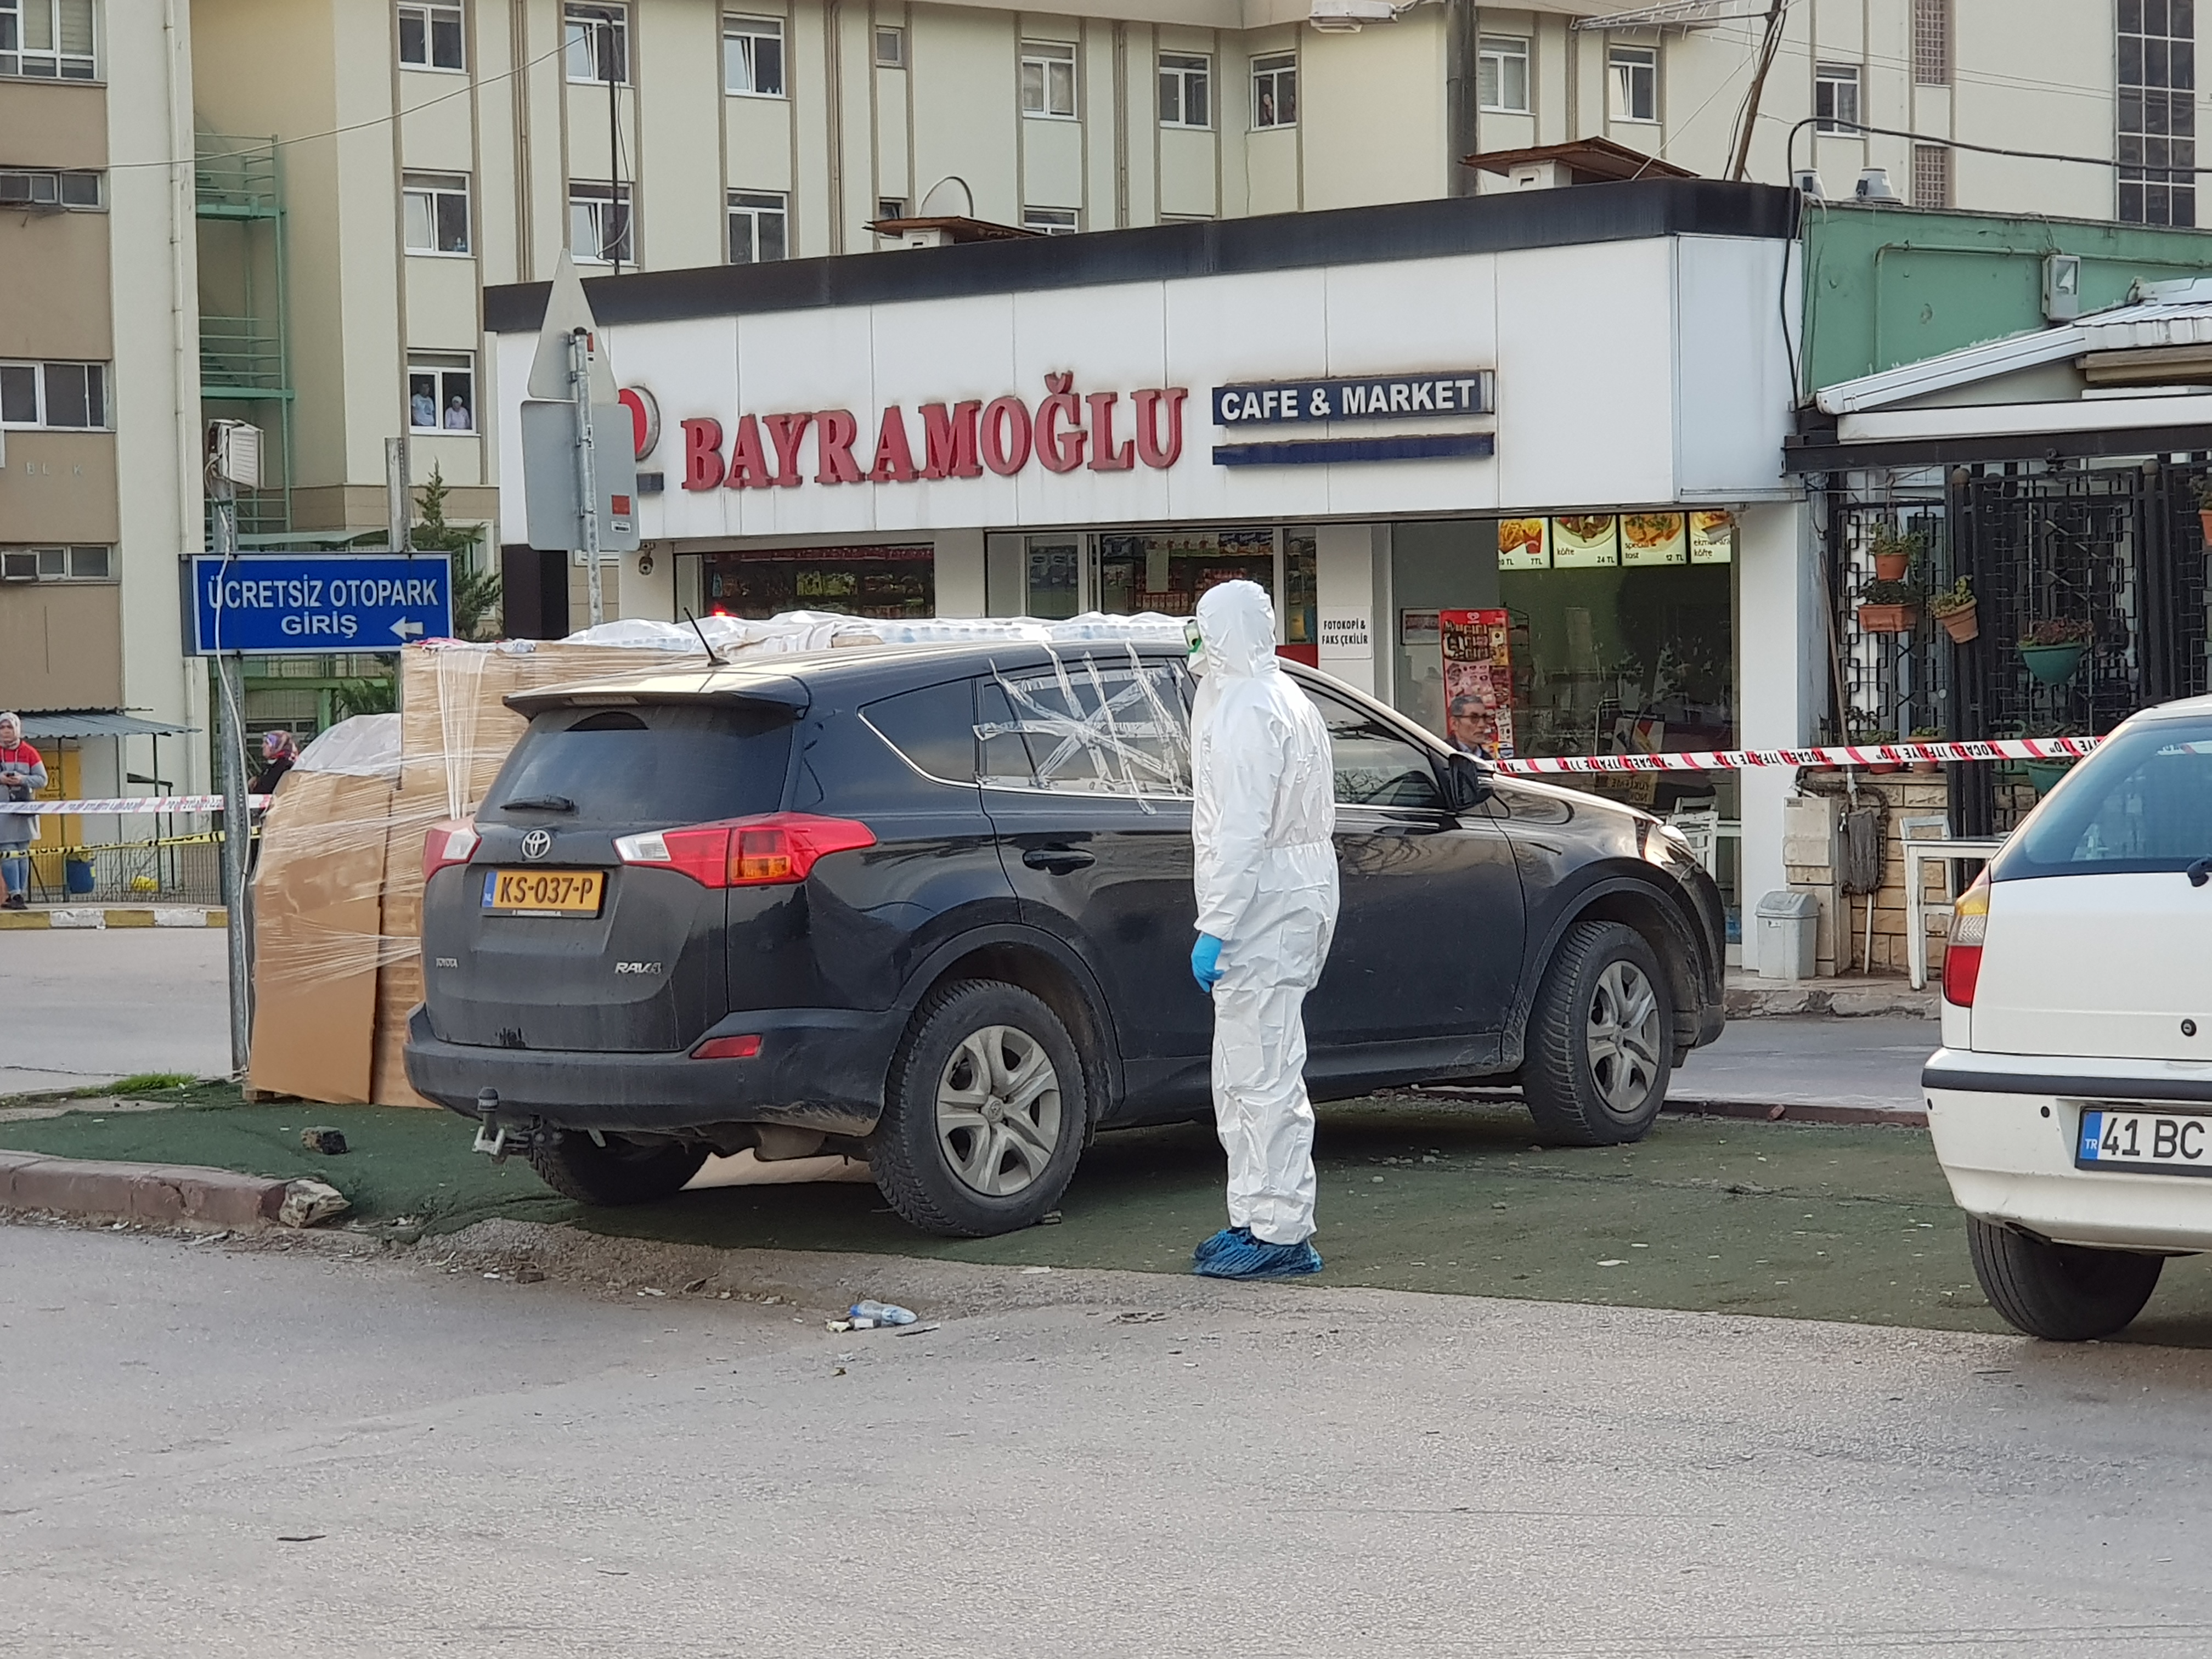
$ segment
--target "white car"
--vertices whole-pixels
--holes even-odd
[[[2212,696],[2153,708],[2128,720],[2048,793],[1956,905],[1944,975],[1942,1043],[1923,1074],[1935,1147],[1957,1201],[1968,1214],[1973,1266],[1992,1306],[2022,1332],[2054,1340],[2095,1340],[2125,1328],[2150,1297],[2166,1256],[2212,1249]]]

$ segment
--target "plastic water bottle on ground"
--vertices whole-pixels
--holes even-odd
[[[918,1316],[903,1307],[869,1299],[857,1303],[849,1309],[849,1316],[857,1328],[871,1328],[877,1326],[902,1326],[915,1323]]]

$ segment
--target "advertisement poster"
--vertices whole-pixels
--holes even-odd
[[[1623,514],[1620,520],[1621,563],[1625,566],[1680,565],[1687,563],[1687,542],[1686,516],[1680,513],[1643,513]]]
[[[1458,750],[1488,759],[1509,758],[1515,755],[1509,612],[1504,609],[1443,610],[1438,613],[1442,645],[1446,739]]]
[[[1736,528],[1732,513],[1723,510],[1701,510],[1689,514],[1689,562],[1692,564],[1726,564],[1733,562]]]
[[[1615,515],[1585,514],[1556,517],[1551,520],[1552,564],[1554,568],[1611,568],[1619,565],[1619,518]]]
[[[1502,520],[1498,526],[1498,563],[1500,570],[1548,569],[1552,563],[1548,520],[1540,517]]]

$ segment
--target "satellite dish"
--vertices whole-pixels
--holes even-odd
[[[965,181],[957,175],[949,175],[931,187],[916,209],[916,216],[925,218],[948,217],[975,218],[975,205],[971,190]]]

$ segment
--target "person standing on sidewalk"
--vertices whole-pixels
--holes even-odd
[[[1206,1277],[1243,1279],[1285,1278],[1321,1272],[1323,1262],[1310,1241],[1316,1228],[1315,1120],[1303,1075],[1307,1053],[1302,1002],[1321,977],[1339,910],[1333,757],[1327,727],[1314,704],[1279,666],[1275,617],[1265,590],[1241,579],[1212,587],[1195,607],[1195,668],[1200,676],[1192,720],[1194,866],[1199,936],[1191,957],[1194,975],[1214,1005],[1212,1081],[1219,1137],[1228,1158],[1228,1225],[1194,1251],[1194,1271]]]
[[[0,714],[0,801],[27,803],[49,781],[40,751],[23,740],[21,718],[14,713]],[[20,911],[28,908],[29,864],[27,850],[38,831],[38,818],[31,814],[0,813],[0,886],[6,893],[0,908]]]

